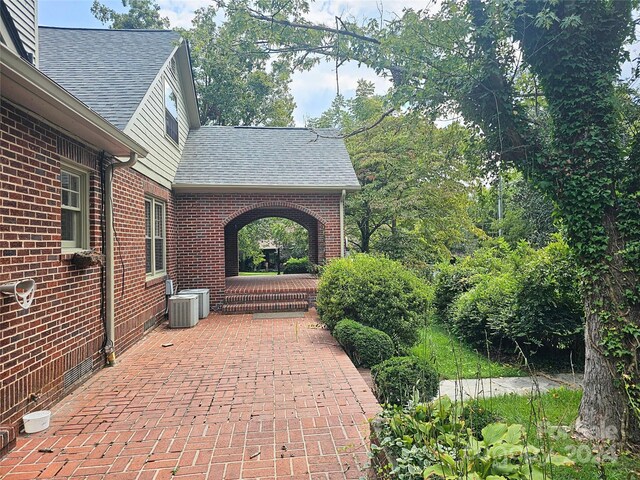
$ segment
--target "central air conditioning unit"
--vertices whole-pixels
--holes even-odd
[[[196,295],[182,295],[178,296],[173,296],[169,298],[169,328],[187,328],[195,326],[198,322],[199,307],[198,296]]]
[[[199,318],[201,319],[205,318],[209,315],[210,311],[210,296],[209,289],[201,288],[203,289],[187,289],[179,291],[178,294],[179,296],[188,295],[197,295],[199,304]]]

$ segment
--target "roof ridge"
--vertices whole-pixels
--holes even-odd
[[[169,29],[118,29],[100,28],[78,27],[67,27],[55,26],[39,25],[37,29],[71,30],[90,31],[113,32],[131,32],[154,33],[172,33],[181,34],[175,30]]]

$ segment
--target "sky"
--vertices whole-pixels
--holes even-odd
[[[323,62],[311,71],[295,73],[290,87],[296,103],[294,117],[296,125],[304,127],[306,119],[317,117],[329,108],[336,94],[336,78],[334,65],[329,62]],[[349,2],[342,0],[332,0],[313,3],[309,19],[317,23],[332,24],[336,15],[341,16],[349,14],[357,18],[380,16],[380,10],[386,16],[391,16],[397,12],[401,12],[403,7],[424,8],[431,0],[388,0],[383,4],[374,0],[353,0]],[[39,0],[39,24],[47,26],[94,28],[105,28],[90,12],[92,0]],[[358,80],[363,78],[374,82],[377,93],[384,93],[389,85],[388,81],[379,77],[370,69],[351,63],[340,67],[339,74],[340,93],[348,98],[354,95]],[[169,18],[172,27],[190,28],[195,9],[209,5],[212,0],[157,0],[161,8],[160,14]],[[103,0],[102,3],[117,11],[124,11],[120,0]]]

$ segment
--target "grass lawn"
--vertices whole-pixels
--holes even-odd
[[[550,426],[571,426],[576,419],[582,392],[565,389],[557,389],[538,396],[526,396],[510,395],[480,400],[480,404],[499,415],[507,423],[518,423],[527,427],[528,437],[533,443],[540,445],[544,440],[537,435],[537,426],[544,417]],[[574,467],[558,467],[553,473],[553,480],[579,479],[584,480],[623,480],[640,478],[640,458],[623,455],[612,461],[606,461],[601,464],[602,473],[593,453],[592,446],[574,441],[570,434],[560,429],[557,433],[549,432],[548,440],[553,451],[568,456],[577,463]]]
[[[420,342],[412,348],[411,354],[425,358],[433,363],[442,379],[503,377],[514,376],[523,376],[527,374],[516,367],[491,361],[486,357],[466,346],[448,334],[440,325],[431,325],[424,328],[421,332]]]
[[[273,276],[277,275],[277,271],[272,271],[268,272],[239,272],[239,276]]]

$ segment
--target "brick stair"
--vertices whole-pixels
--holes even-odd
[[[0,457],[1,457],[14,447],[16,443],[16,428],[10,425],[1,424],[0,427]]]
[[[258,293],[236,294],[226,296],[224,304],[221,311],[226,314],[251,313],[284,312],[291,311],[307,311],[309,308],[309,294],[305,292],[290,292],[274,293]]]

